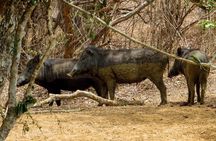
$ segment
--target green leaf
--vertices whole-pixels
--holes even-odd
[[[90,39],[94,40],[96,38],[96,34],[94,32],[90,32],[89,37]]]
[[[216,28],[216,22],[209,20],[203,20],[199,22],[199,25],[204,29],[212,29]]]
[[[32,104],[36,103],[36,99],[31,96],[27,96],[24,100],[19,102],[16,107],[16,114],[19,115],[23,114],[23,113],[27,112],[28,108],[27,106],[31,104]]]

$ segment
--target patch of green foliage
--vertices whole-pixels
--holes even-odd
[[[19,102],[16,107],[16,113],[17,115],[21,115],[23,113],[27,112],[28,108],[27,106],[31,104],[32,104],[36,103],[36,99],[31,96],[27,96],[24,100]]]
[[[37,3],[39,1],[37,0],[29,0],[29,2],[33,5]]]
[[[208,1],[204,1],[202,5],[204,7],[208,10],[212,10],[216,7],[216,3],[215,0],[206,0]]]
[[[92,30],[89,34],[89,38],[93,40],[96,38],[96,32],[95,34]]]
[[[48,0],[28,0],[29,3],[33,5],[37,4],[39,2],[48,2]]]
[[[216,27],[216,22],[215,21],[207,20],[201,20],[199,23],[200,26],[204,29],[215,29]]]

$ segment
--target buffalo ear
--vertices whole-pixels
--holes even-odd
[[[88,49],[87,48],[86,53],[92,56],[94,55],[94,51],[92,49]]]
[[[178,48],[177,51],[177,55],[180,56],[182,55],[182,48]]]

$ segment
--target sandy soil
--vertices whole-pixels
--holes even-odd
[[[216,140],[216,110],[205,106],[182,107],[176,106],[172,107],[168,106],[163,107],[145,106],[137,107],[139,106],[127,106],[125,107],[102,107],[77,109],[68,113],[57,113],[35,114],[31,114],[36,123],[33,123],[30,117],[26,115],[22,116],[22,117],[11,132],[7,140],[10,141],[25,141],[32,140],[36,141],[49,140],[55,141],[66,140],[92,140],[96,141],[107,140],[135,140],[133,141],[150,140],[160,141],[169,140],[190,141],[194,140],[198,141],[211,140]],[[26,134],[23,130],[24,123],[28,124],[29,130]]]
[[[22,116],[8,136],[7,141],[27,141],[31,140],[36,141],[64,141],[103,141],[122,141],[140,141],[144,140],[153,141],[204,141],[216,141],[216,109],[210,105],[216,105],[216,91],[215,87],[216,83],[216,71],[210,74],[207,93],[206,96],[206,103],[203,105],[196,104],[193,106],[179,106],[179,102],[187,101],[187,90],[184,78],[182,77],[178,77],[171,80],[165,77],[166,86],[167,86],[169,104],[165,106],[158,106],[160,99],[159,92],[150,81],[145,81],[140,84],[126,85],[122,85],[118,87],[116,96],[121,98],[141,100],[145,102],[145,106],[133,106],[111,107],[96,107],[97,103],[86,98],[79,98],[75,100],[70,100],[64,101],[62,107],[47,107],[36,109],[31,109],[29,113]],[[34,92],[38,99],[43,99],[46,92],[38,86]]]

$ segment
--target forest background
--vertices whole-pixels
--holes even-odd
[[[7,115],[3,119],[3,123],[0,129],[1,139],[5,139],[19,117],[22,115],[23,111],[18,110],[18,115],[16,107],[21,100],[24,104],[32,93],[31,84],[23,94],[17,95],[16,82],[17,78],[17,74],[23,70],[28,60],[39,53],[44,55],[43,61],[49,56],[49,58],[76,58],[88,44],[92,44],[101,47],[114,49],[127,48],[138,48],[143,46],[136,43],[111,30],[90,16],[87,15],[70,5],[70,2],[62,0],[49,0],[45,1],[29,0],[22,0],[18,1],[12,0],[5,1],[1,0],[0,11],[0,63],[0,88],[2,109],[8,107]],[[216,40],[215,36],[216,28],[215,0],[158,0],[141,0],[81,0],[79,1],[70,1],[75,5],[80,7],[103,20],[108,24],[112,26],[131,37],[136,39],[148,45],[169,53],[174,53],[178,47],[184,47],[197,48],[207,53],[210,58],[214,57],[216,50]],[[147,85],[136,86],[141,89],[145,89]],[[7,92],[3,91],[7,88]]]

